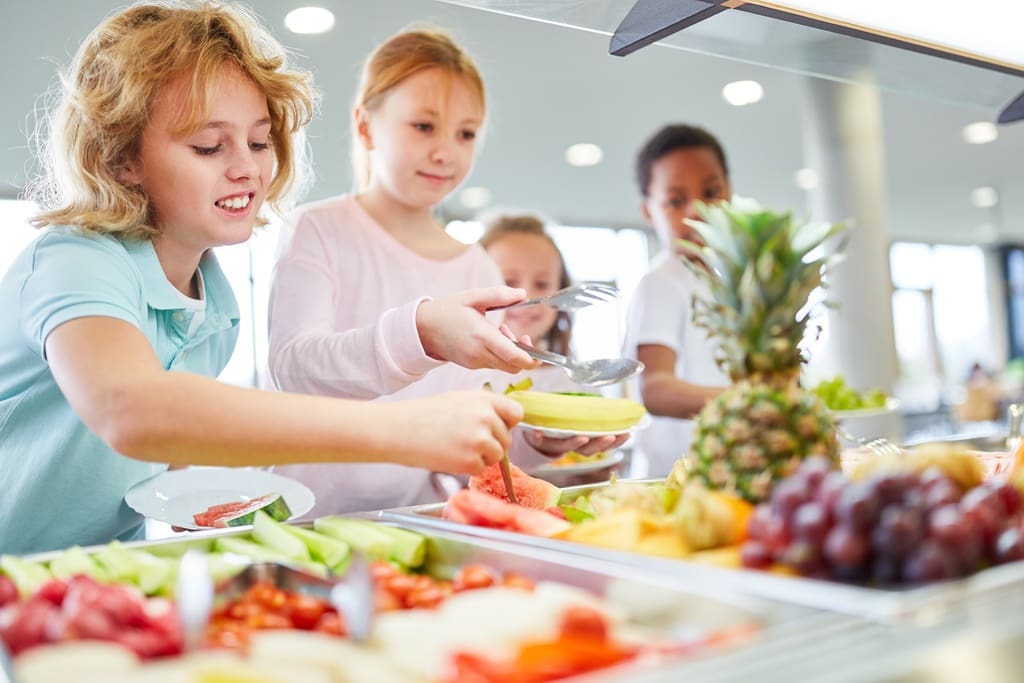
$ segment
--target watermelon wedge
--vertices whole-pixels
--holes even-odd
[[[530,508],[541,509],[546,509],[557,506],[561,495],[561,489],[547,481],[530,476],[515,465],[511,465],[512,485],[519,505]],[[469,488],[498,498],[507,502],[509,501],[499,463],[495,463],[487,468],[480,474],[472,477],[469,481]]]
[[[442,515],[443,519],[470,525],[518,532],[545,537],[554,536],[572,527],[567,521],[545,511],[512,504],[482,492],[469,489],[463,489],[452,496],[448,501]]]
[[[248,501],[239,501],[229,502],[212,506],[205,511],[193,515],[194,523],[199,526],[220,528],[244,526],[253,524],[255,519],[255,513],[261,510],[276,521],[285,521],[291,517],[291,511],[281,494],[271,493]]]

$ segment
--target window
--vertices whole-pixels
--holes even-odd
[[[33,202],[21,200],[7,199],[0,199],[0,278],[4,275],[16,257],[39,232],[29,224],[29,219],[37,212],[37,207]]]
[[[898,394],[909,409],[934,408],[940,404],[944,387],[962,386],[973,364],[978,363],[991,370],[1000,359],[995,358],[986,279],[985,254],[981,248],[972,246],[936,245],[896,242],[890,248],[891,277],[894,287],[892,301],[897,353],[900,373]]]

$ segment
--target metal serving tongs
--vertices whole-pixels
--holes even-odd
[[[4,642],[0,639],[0,683],[15,683],[16,679],[15,677],[13,661],[5,646]]]
[[[238,574],[215,586],[209,575],[205,555],[201,552],[189,550],[181,559],[177,585],[177,600],[184,633],[186,650],[199,649],[204,641],[206,629],[216,598],[229,600],[239,597],[251,586],[260,582],[267,582],[281,589],[322,599],[331,604],[343,618],[349,637],[358,642],[365,641],[370,634],[375,607],[373,583],[368,564],[360,553],[352,550],[352,557],[345,575],[324,578],[278,563],[258,563],[249,565]]]

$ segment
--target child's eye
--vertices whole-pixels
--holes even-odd
[[[459,133],[461,139],[468,141],[474,140],[476,137],[476,131],[470,130],[464,130]]]
[[[716,199],[722,197],[722,188],[716,188],[718,187],[709,189],[705,192],[705,197],[711,199]]]
[[[211,155],[221,150],[222,146],[219,144],[212,147],[207,147],[194,145],[193,148],[197,154],[204,155]]]
[[[249,146],[252,150],[256,151],[260,151],[269,150],[270,146],[269,142],[263,143],[252,142]]]
[[[415,123],[411,125],[420,132],[429,132],[433,131],[433,124],[429,123]]]
[[[679,198],[672,198],[667,201],[667,205],[673,209],[684,209],[687,203],[685,199]]]

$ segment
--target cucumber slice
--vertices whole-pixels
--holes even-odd
[[[271,517],[261,510],[257,510],[254,514],[252,535],[255,540],[268,547],[280,552],[292,560],[303,562],[311,561],[310,553],[305,544],[298,538],[284,530],[282,525],[275,521]]]
[[[417,567],[423,564],[425,556],[425,539],[422,535],[402,529],[379,524],[366,520],[338,517],[327,517],[314,521],[314,527],[317,531],[343,541],[372,558],[379,560],[393,560],[407,567]]]
[[[333,571],[338,572],[347,566],[347,561],[351,553],[351,547],[343,541],[312,530],[287,524],[282,524],[281,528],[301,540],[306,546],[314,559],[323,563]]]
[[[0,570],[14,582],[21,596],[26,598],[33,594],[42,584],[52,578],[50,571],[42,564],[26,561],[12,555],[2,555],[0,559]]]

